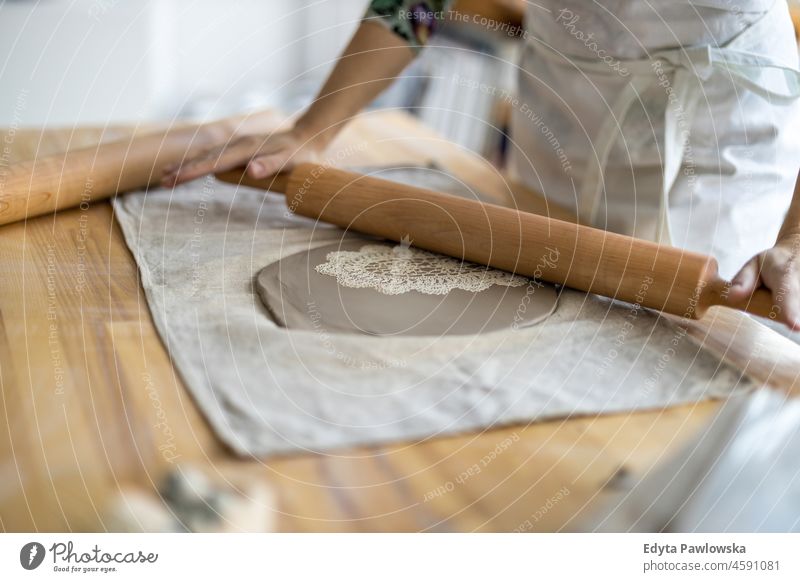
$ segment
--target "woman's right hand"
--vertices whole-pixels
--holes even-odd
[[[245,166],[249,176],[258,179],[268,177],[278,172],[290,170],[297,163],[319,161],[323,148],[315,143],[298,130],[293,129],[287,131],[266,136],[260,135],[251,135],[235,138],[222,145],[211,149],[195,157],[187,159],[181,163],[167,168],[162,178],[162,186],[169,187],[192,180],[210,173],[217,173]]]

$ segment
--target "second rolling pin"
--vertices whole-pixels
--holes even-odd
[[[165,167],[197,155],[236,136],[251,133],[262,133],[277,122],[271,112],[262,112],[240,117],[228,118],[205,124],[178,127],[72,150],[10,165],[0,173],[0,225],[7,224],[112,197],[118,193],[144,188],[160,181]]]

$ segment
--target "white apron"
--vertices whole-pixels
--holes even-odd
[[[731,278],[752,255],[773,245],[790,202],[800,160],[800,77],[796,44],[785,0],[650,0],[559,1],[547,0],[528,4],[526,41],[519,73],[519,103],[513,104],[511,157],[514,174],[552,201],[577,210],[582,221],[604,229],[670,244],[717,257],[722,275]]]

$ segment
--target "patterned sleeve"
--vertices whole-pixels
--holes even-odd
[[[453,0],[430,0],[426,1],[412,0],[372,0],[364,18],[382,23],[396,34],[406,40],[414,51],[418,51],[425,45],[432,34],[437,30],[438,26],[445,17],[447,9]]]

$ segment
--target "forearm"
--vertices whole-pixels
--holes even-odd
[[[390,84],[414,58],[414,53],[406,41],[381,24],[367,21],[361,24],[313,103],[297,121],[295,128],[309,139],[323,146],[330,142],[345,122],[366,106]]]
[[[795,188],[793,199],[784,221],[778,237],[779,240],[783,239],[789,236],[796,236],[800,235],[800,175],[799,173]]]

